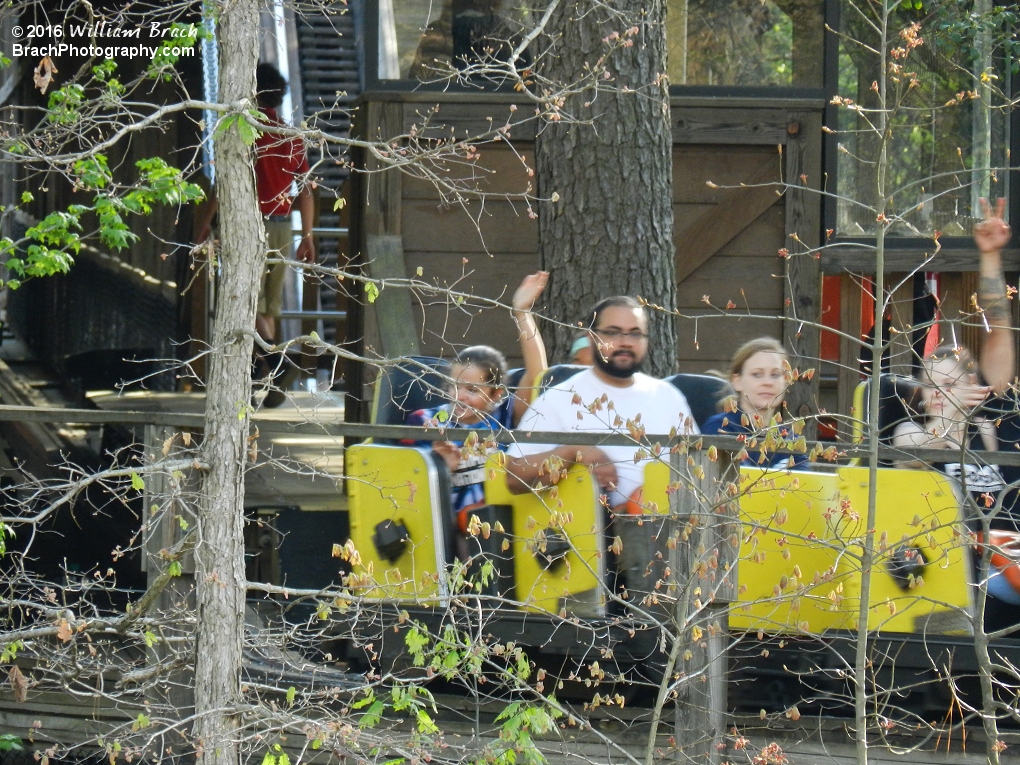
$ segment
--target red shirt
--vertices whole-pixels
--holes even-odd
[[[261,213],[265,216],[289,215],[292,206],[291,187],[296,177],[308,173],[309,169],[303,141],[295,137],[289,137],[270,132],[263,132],[256,141],[255,146],[256,157],[255,162],[256,183]],[[279,120],[275,109],[263,109],[262,113],[268,123],[283,127],[287,126]]]

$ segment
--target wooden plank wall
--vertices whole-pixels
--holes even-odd
[[[784,243],[785,212],[783,199],[777,196],[773,204],[678,285],[678,309],[683,317],[679,324],[680,372],[727,371],[733,351],[743,342],[766,334],[781,339],[784,287],[784,263],[777,253]],[[781,158],[775,146],[693,145],[674,148],[674,181],[673,198],[678,259],[682,258],[688,247],[682,237],[691,222],[708,215],[722,202],[730,187],[744,183],[760,167],[774,165],[769,181],[780,181]],[[731,221],[720,217],[718,226],[733,225]],[[703,301],[707,294],[714,308]],[[724,310],[731,301],[737,308]],[[709,187],[709,181],[722,188]]]
[[[820,285],[816,267],[788,275],[789,265],[779,257],[791,225],[809,228],[818,221],[806,197],[791,211],[778,188],[765,185],[785,180],[792,167],[815,168],[820,160],[820,131],[791,165],[780,146],[790,142],[791,112],[783,109],[675,107],[672,114],[674,145],[674,205],[680,312],[680,371],[725,370],[736,346],[761,334],[783,339],[784,302],[791,290],[817,308]],[[521,192],[531,183],[532,147],[526,126],[516,129],[514,150],[499,145],[483,146],[476,171],[463,164],[450,173],[481,178],[482,187],[494,196],[465,205],[445,201],[432,183],[404,176],[397,185],[377,175],[367,177],[363,200],[364,236],[388,233],[402,236],[406,274],[442,286],[507,302],[522,277],[538,268],[537,225],[524,204],[498,195]],[[507,311],[470,312],[444,298],[415,299],[413,308],[419,323],[418,347],[423,354],[448,356],[464,345],[487,342],[505,353],[511,366],[521,364],[515,327]],[[458,136],[484,125],[504,124],[509,113],[507,103],[442,103],[436,113],[428,103],[402,102],[404,130]],[[396,122],[395,104],[367,104],[368,134],[376,133],[382,122]],[[369,308],[364,333],[366,346],[379,352],[382,345]],[[401,191],[382,200],[378,192],[381,185]],[[738,306],[719,318],[729,300]],[[719,310],[704,304],[705,294]],[[385,232],[377,224],[386,217]]]
[[[508,303],[523,276],[538,269],[537,221],[529,217],[526,204],[509,200],[503,195],[523,192],[531,180],[526,171],[533,164],[530,150],[521,159],[510,149],[492,145],[483,149],[479,165],[483,172],[479,187],[493,196],[464,205],[444,204],[435,185],[423,180],[404,179],[401,218],[407,275],[415,276],[421,268],[421,279],[435,285]],[[506,354],[510,367],[521,366],[516,327],[508,310],[470,310],[440,295],[416,297],[414,309],[420,330],[420,348],[424,354],[448,356],[463,346],[482,343],[492,345]]]

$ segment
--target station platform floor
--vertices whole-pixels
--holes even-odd
[[[308,511],[334,511],[347,509],[343,488],[343,438],[325,432],[308,434],[307,425],[334,425],[344,422],[344,398],[342,392],[294,390],[288,393],[287,401],[281,407],[269,410],[261,406],[262,393],[256,393],[254,424],[264,423],[304,425],[301,433],[281,433],[278,427],[258,438],[258,457],[245,478],[246,505],[248,509],[297,508]],[[176,392],[99,390],[86,392],[83,397],[70,394],[63,382],[35,359],[28,348],[16,338],[6,334],[0,346],[0,403],[36,407],[202,415],[206,397],[201,392]],[[35,475],[43,474],[63,456],[72,455],[87,462],[90,456],[101,461],[104,425],[74,422],[72,414],[66,422],[44,423],[0,423],[0,434],[9,463],[22,465]]]

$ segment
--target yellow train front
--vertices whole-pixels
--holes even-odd
[[[742,468],[716,482],[713,497],[692,505],[689,459],[670,459],[669,449],[647,463],[642,515],[615,517],[601,504],[598,489],[585,469],[574,465],[553,488],[518,496],[508,493],[500,455],[489,460],[485,490],[488,505],[473,516],[467,535],[474,566],[455,565],[449,493],[443,482],[444,467],[427,448],[364,443],[346,452],[352,545],[357,552],[351,578],[354,592],[381,611],[368,630],[376,655],[398,662],[405,650],[401,633],[391,626],[410,618],[437,625],[450,621],[450,609],[485,611],[484,630],[499,639],[513,640],[575,668],[577,657],[610,656],[620,672],[655,681],[664,648],[661,626],[691,617],[692,605],[722,604],[730,635],[743,635],[729,655],[736,672],[767,680],[742,696],[749,705],[787,703],[782,679],[804,673],[834,677],[847,663],[863,612],[876,656],[895,656],[899,671],[929,669],[971,643],[975,593],[972,554],[953,483],[938,472],[882,468],[877,471],[877,502],[868,601],[862,611],[864,544],[867,533],[869,474],[865,467],[820,465],[796,471]],[[704,534],[686,559],[676,557],[693,530],[726,509],[725,533],[714,541]],[[648,565],[621,572],[622,547],[641,544]],[[728,558],[720,546],[734,549]]]

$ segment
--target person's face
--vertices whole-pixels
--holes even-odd
[[[576,352],[570,360],[570,364],[589,366],[593,366],[594,363],[591,345],[587,345]]]
[[[480,422],[484,414],[491,411],[500,398],[500,389],[488,384],[486,371],[478,366],[472,365],[463,366],[455,365],[452,370],[453,384],[453,400],[452,415],[459,423],[472,424]]]
[[[959,407],[954,392],[954,388],[958,391],[965,386],[976,386],[978,381],[975,374],[967,371],[966,367],[955,359],[947,358],[926,363],[925,368],[926,384],[922,389],[922,394],[929,413],[934,414],[949,414],[949,410],[942,412],[948,405],[950,409]]]
[[[740,397],[739,406],[744,411],[750,412],[755,411],[760,412],[771,411],[780,406],[787,388],[787,366],[785,358],[778,353],[761,351],[749,357],[744,364],[741,372],[732,376],[731,384]]]
[[[647,318],[643,310],[619,306],[612,306],[603,310],[591,333],[593,348],[592,356],[595,367],[610,376],[623,379],[629,378],[639,371],[647,353],[648,337]]]

